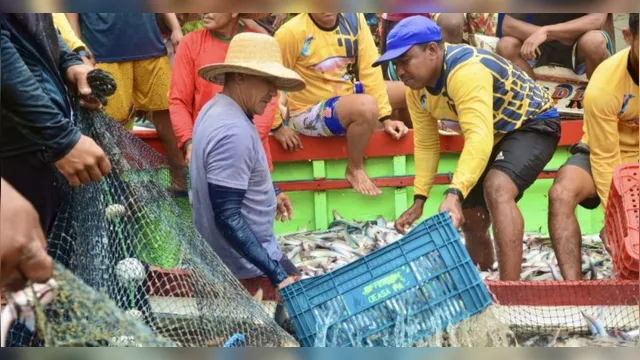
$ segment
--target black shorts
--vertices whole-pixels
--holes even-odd
[[[483,185],[488,172],[493,168],[506,174],[516,185],[519,191],[516,201],[520,200],[525,190],[531,186],[555,153],[560,137],[560,118],[542,120],[531,120],[521,128],[506,135],[494,146],[489,162],[485,170],[475,186],[468,195],[462,205],[464,209],[481,207],[487,209]]]
[[[590,157],[589,153],[581,152],[577,152],[570,157],[561,167],[561,168],[567,165],[571,165],[579,167],[587,172],[589,176],[593,177],[591,169],[590,161]],[[601,202],[599,196],[588,198],[582,201],[579,205],[586,209],[592,210],[598,208]]]
[[[536,60],[532,61],[533,65],[532,67],[535,68],[548,65],[564,67],[573,70],[575,74],[580,75],[584,74],[586,70],[586,66],[584,62],[579,62],[577,44],[567,45],[563,44],[558,41],[552,41],[543,43],[539,46],[540,54]],[[607,43],[607,49],[611,55],[613,53],[612,42],[606,31],[602,30],[601,32]]]

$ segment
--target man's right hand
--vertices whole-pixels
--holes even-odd
[[[52,260],[46,251],[46,239],[40,224],[39,216],[34,207],[7,182],[2,179],[1,184],[0,237],[0,288],[5,288],[10,291],[18,291],[24,288],[28,280],[38,283],[44,283],[51,278],[53,269]]]
[[[287,286],[292,284],[301,278],[299,277],[301,276],[290,276],[288,277],[278,285],[278,289],[281,289]]]
[[[111,165],[109,160],[103,150],[89,137],[82,135],[79,141],[67,155],[60,160],[58,160],[55,164],[58,169],[66,178],[72,186],[78,186],[82,184],[87,184],[93,181],[99,181],[111,171]]]
[[[292,151],[304,148],[303,147],[301,141],[298,135],[295,131],[288,127],[283,125],[275,132],[274,136],[279,143],[280,143],[285,150]]]
[[[412,226],[414,222],[422,216],[423,212],[424,201],[418,200],[395,221],[395,228],[398,233],[402,234],[406,234],[406,229]]]
[[[275,299],[277,303],[282,303],[281,295],[280,294],[280,290],[287,286],[292,284],[297,281],[302,277],[299,276],[290,276],[287,278],[278,285],[278,289],[276,291],[276,299]]]

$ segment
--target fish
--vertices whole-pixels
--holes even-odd
[[[13,322],[17,320],[25,325],[33,333],[36,329],[36,318],[35,308],[36,304],[40,304],[41,306],[45,306],[52,302],[55,296],[54,290],[59,286],[53,278],[44,283],[40,284],[35,284],[13,294],[8,300],[7,304],[2,310],[0,316],[1,321],[0,330],[0,346],[5,347],[9,330]]]
[[[604,326],[598,316],[594,318],[590,316],[583,311],[581,311],[582,316],[584,317],[589,327],[592,334],[597,337],[610,337],[606,330]],[[602,309],[601,307],[600,313],[602,313]]]

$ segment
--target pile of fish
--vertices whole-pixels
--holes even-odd
[[[546,235],[527,235],[523,241],[523,254],[521,280],[532,280],[536,281],[555,280],[562,280],[558,266],[558,262],[550,240]],[[595,237],[584,237],[582,243],[582,267],[583,279],[597,280],[608,279],[613,279],[615,276],[612,259],[605,249],[602,242],[596,235]],[[479,271],[483,280],[499,280],[499,270],[496,262],[490,271]]]
[[[386,245],[393,243],[402,237],[394,228],[394,223],[380,217],[375,221],[355,222],[346,221],[335,210],[333,213],[334,219],[330,224],[328,230],[310,232],[305,230],[280,236],[280,247],[284,253],[301,272],[304,278],[318,276],[332,271],[372,252]]]
[[[399,239],[403,236],[396,232],[393,222],[387,220],[381,216],[375,220],[358,222],[344,220],[335,209],[333,215],[334,219],[326,231],[301,231],[281,235],[279,240],[281,248],[285,254],[303,274],[303,279],[328,273]],[[523,240],[522,280],[542,281],[547,280],[562,280],[557,260],[548,235],[528,235]],[[597,236],[583,239],[582,246],[582,268],[585,279],[609,279],[614,278],[613,262]],[[482,280],[499,280],[499,271],[497,261],[490,271],[479,271]],[[463,242],[466,240],[461,236]]]

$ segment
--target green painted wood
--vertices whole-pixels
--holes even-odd
[[[383,194],[378,197],[363,196],[350,189],[315,192],[293,192],[289,194],[294,206],[294,220],[286,223],[278,223],[275,228],[277,233],[296,231],[302,229],[325,229],[332,218],[332,211],[337,210],[344,218],[358,220],[371,220],[381,215],[388,219],[394,220],[413,203],[413,187],[399,188],[382,188]],[[325,161],[310,161],[291,163],[274,163],[273,181],[307,181],[316,178],[343,179],[346,165],[346,160],[327,160]],[[525,231],[548,234],[548,192],[553,179],[539,180],[530,187],[518,204],[524,216],[525,222]],[[413,156],[397,156],[395,157],[365,159],[365,168],[371,177],[381,177],[409,175],[415,174],[415,162]],[[597,234],[602,227],[604,215],[600,209],[591,211],[578,207],[576,212],[583,234]],[[442,194],[446,189],[447,185],[437,185],[432,188],[430,197],[426,205],[424,214],[425,218],[435,214],[443,198]],[[451,173],[456,169],[458,154],[441,154],[438,173]],[[556,170],[565,162],[569,155],[566,146],[557,150],[553,158],[547,166],[545,170]]]
[[[315,191],[314,194],[314,205],[315,229],[323,229],[327,228],[329,223],[327,213],[328,206],[327,197],[327,191]],[[326,166],[325,161],[312,161],[313,175],[314,179],[322,179],[326,178]]]
[[[406,188],[396,188],[394,191],[394,218],[398,218],[408,207],[407,194]],[[407,160],[407,156],[395,156],[393,159],[393,176],[406,176]]]

